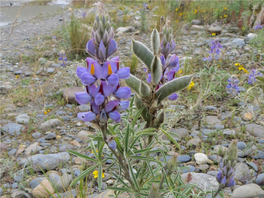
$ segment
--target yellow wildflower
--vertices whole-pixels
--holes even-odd
[[[183,73],[182,72],[182,70],[180,70],[176,73],[179,74]]]
[[[222,16],[219,17],[222,18]]]
[[[45,111],[44,114],[47,114],[47,111]]]
[[[235,63],[235,66],[240,66],[240,64],[239,63]]]
[[[227,16],[228,15],[224,15],[225,19]]]
[[[98,153],[98,150],[95,151]],[[93,151],[90,152],[93,153]]]
[[[219,65],[216,67],[220,67],[220,65]]]
[[[48,112],[50,112],[50,109],[48,109]]]
[[[216,34],[217,33],[212,33],[212,36],[215,36]]]
[[[178,11],[178,8],[176,8],[175,11]]]
[[[191,82],[187,88],[189,90],[194,87],[195,84],[192,80]]]
[[[227,10],[227,7],[225,7],[224,10]]]
[[[94,178],[98,178],[98,173],[100,172],[96,171],[93,171]],[[105,176],[103,171],[102,174],[102,178],[106,177]]]
[[[18,75],[14,78],[16,79],[20,76]]]

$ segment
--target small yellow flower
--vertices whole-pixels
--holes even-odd
[[[20,76],[18,75],[14,78],[16,79]]]
[[[225,19],[227,16],[228,15],[224,15]]]
[[[219,17],[222,18],[222,16]]]
[[[176,8],[175,11],[178,11],[178,8]]]
[[[96,171],[93,171],[94,178],[98,178],[98,173],[100,172]],[[106,177],[105,176],[103,171],[102,174],[102,178]]]
[[[47,114],[47,111],[45,111],[44,114]]]
[[[227,10],[227,7],[225,7],[224,10]]]
[[[216,34],[217,33],[212,33],[212,36],[215,36]]]
[[[123,10],[125,8],[122,7],[121,9]]]
[[[182,70],[180,70],[176,73],[179,74],[183,73],[182,72]]]
[[[187,88],[189,90],[194,87],[195,84],[192,80],[191,82]]]
[[[58,62],[58,59],[57,60]]]
[[[50,109],[48,109],[48,112],[50,112]]]
[[[220,67],[220,65],[219,65],[216,67]]]
[[[235,66],[240,66],[240,64],[239,63],[235,63]]]
[[[98,150],[95,151],[98,153]],[[94,153],[92,150],[91,153]]]

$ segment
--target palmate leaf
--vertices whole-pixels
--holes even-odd
[[[161,101],[165,99],[172,94],[182,89],[183,89],[189,85],[192,79],[193,75],[185,75],[187,76],[180,77],[168,82],[165,84],[160,88],[159,88],[155,94],[156,98],[158,98],[159,101]]]
[[[142,43],[134,40],[132,40],[132,48],[133,52],[136,56],[137,57],[147,66],[150,71],[150,66],[152,61],[154,57],[154,54],[150,51],[151,50]]]

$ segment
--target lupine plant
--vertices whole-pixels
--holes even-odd
[[[234,176],[236,164],[237,156],[237,150],[238,152],[237,144],[237,140],[233,140],[230,145],[224,158],[220,164],[219,172],[216,177],[217,180],[219,184],[219,187],[213,198],[216,197],[217,194],[226,187],[231,187],[235,185]]]
[[[65,67],[67,63],[67,58],[64,50],[63,50],[59,53],[60,57],[59,56],[58,60],[62,61],[61,66]]]
[[[114,33],[111,27],[109,18],[105,11],[103,4],[97,2],[98,12],[93,28],[92,39],[87,42],[87,51],[91,57],[86,59],[87,63],[87,68],[81,67],[77,68],[77,75],[81,80],[82,84],[86,87],[86,91],[76,93],[76,101],[80,104],[85,104],[90,103],[91,107],[91,111],[87,112],[78,113],[78,118],[85,122],[93,122],[98,129],[96,135],[90,136],[89,144],[87,148],[94,154],[94,158],[72,151],[67,152],[85,159],[93,163],[76,178],[74,180],[71,185],[75,185],[79,180],[81,186],[87,176],[92,172],[97,180],[98,189],[101,190],[103,174],[103,167],[108,159],[113,163],[106,169],[110,169],[117,182],[112,186],[107,188],[115,191],[116,198],[121,193],[125,192],[136,197],[150,197],[152,198],[172,195],[178,197],[183,196],[188,197],[195,187],[205,195],[206,193],[196,186],[190,184],[186,185],[181,179],[180,172],[175,170],[178,154],[174,152],[170,160],[167,161],[165,153],[169,151],[167,147],[157,136],[159,129],[165,118],[162,102],[171,95],[175,96],[175,92],[188,86],[192,78],[192,75],[179,78],[174,78],[174,73],[177,69],[179,63],[175,54],[170,57],[170,53],[175,49],[175,44],[172,40],[170,27],[166,26],[163,31],[164,37],[161,43],[158,31],[154,29],[151,35],[152,47],[153,52],[143,44],[136,41],[132,41],[134,54],[147,66],[146,76],[151,76],[151,81],[147,83],[130,74],[129,68],[119,68],[119,57],[110,58],[117,50],[117,45],[113,38]],[[129,101],[121,99],[128,99],[131,94],[130,88],[121,86],[122,78],[136,92],[136,96]],[[176,142],[171,135],[161,128],[160,130],[177,146]],[[158,143],[164,146],[165,150],[154,148]],[[126,116],[122,117],[120,112],[126,110]],[[163,156],[164,162],[159,161],[160,155]],[[139,122],[140,115],[145,121]],[[140,109],[135,111],[134,104]],[[156,162],[154,166],[149,162]]]
[[[260,76],[264,76],[263,75],[261,72],[254,69],[252,69],[252,73],[248,76],[248,84],[254,84],[256,81],[256,77]]]
[[[257,74],[259,72],[261,73],[257,76],[256,77],[256,78],[258,82],[258,84],[263,91],[264,93],[264,75],[263,77],[264,73],[264,70],[258,70]]]
[[[227,93],[232,95],[235,96],[239,94],[239,90],[240,90],[238,86],[239,80],[235,75],[232,75],[228,80],[228,85],[226,86],[227,90]]]
[[[216,39],[212,40],[210,49],[209,54],[210,54],[209,56],[204,58],[203,61],[210,61],[214,59],[217,60],[220,58],[218,56],[220,52],[220,48],[222,48],[222,46],[219,41],[219,39]]]

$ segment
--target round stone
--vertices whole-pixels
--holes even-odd
[[[246,144],[243,142],[238,142],[237,144],[237,148],[240,150],[244,150],[246,148]]]
[[[178,155],[177,161],[183,163],[189,162],[191,159],[191,157],[187,155],[180,155],[179,157]]]

